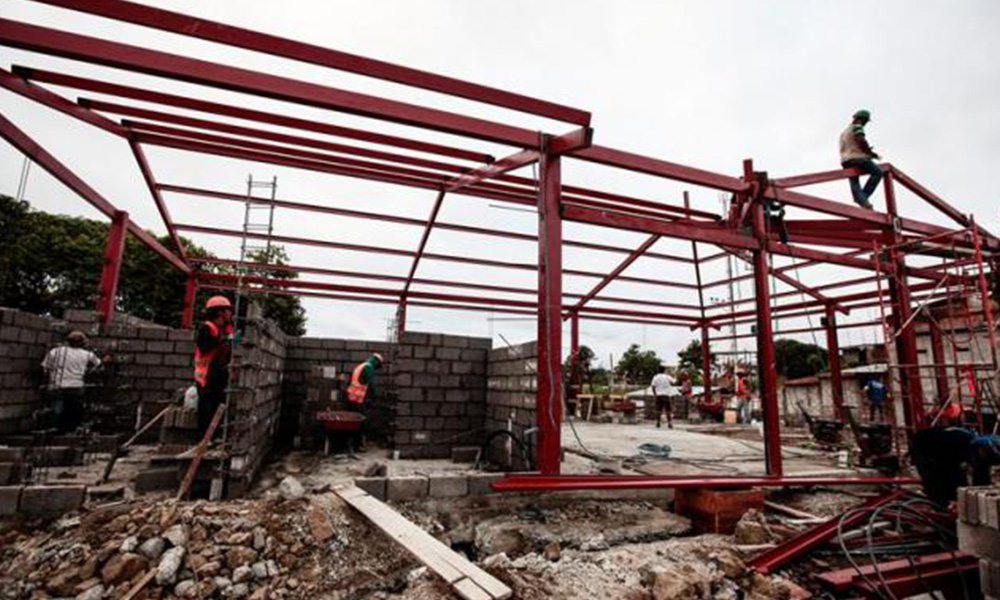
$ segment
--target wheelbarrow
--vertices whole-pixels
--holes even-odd
[[[332,437],[344,436],[347,440],[349,457],[354,457],[354,451],[351,442],[352,434],[358,433],[367,417],[359,413],[348,411],[324,410],[314,414],[315,421],[322,429],[324,433],[324,454],[329,455]]]

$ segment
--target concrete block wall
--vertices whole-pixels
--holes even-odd
[[[489,432],[500,430],[509,430],[526,445],[526,455],[534,462],[534,436],[526,437],[525,432],[535,426],[536,417],[537,363],[537,342],[532,341],[517,346],[497,348],[490,351],[488,358],[488,369],[485,429]],[[509,470],[525,470],[531,467],[525,462],[515,444],[506,435],[496,439],[488,450],[490,460]]]
[[[375,353],[381,353],[386,361],[381,374],[392,372],[392,355],[388,344],[383,341],[306,337],[288,338],[283,391],[283,399],[278,438],[280,442],[290,444],[296,436],[308,436],[310,432],[299,431],[302,413],[324,403],[331,404],[328,397],[324,400],[319,397],[320,386],[312,385],[315,372],[323,367],[333,367],[338,375],[343,374],[349,377],[355,366]],[[394,413],[393,401],[384,394],[380,394],[369,413],[369,426],[375,438],[385,439],[389,435]],[[375,380],[377,388],[388,389],[384,378]],[[327,392],[331,386],[323,386]]]
[[[228,495],[236,498],[245,494],[273,446],[281,411],[283,381],[287,351],[287,337],[274,322],[264,319],[257,305],[251,304],[243,332],[242,341],[234,350],[235,377],[230,383],[231,389],[227,436],[231,451],[228,486]]]
[[[33,424],[32,413],[43,406],[43,395],[44,375],[40,364],[53,343],[54,335],[51,319],[11,309],[0,308],[0,434],[11,434],[31,429]]]
[[[395,349],[395,363],[391,369],[396,398],[393,444],[403,457],[418,458],[450,458],[452,447],[478,444],[482,439],[485,424],[487,360],[492,339],[416,332],[405,332]]]
[[[86,310],[68,310],[65,316],[65,324],[56,326],[63,330],[79,329],[88,335],[90,348],[99,355],[111,355],[112,361],[105,367],[103,392],[94,396],[101,401],[90,403],[91,414],[101,430],[109,432],[127,431],[158,413],[177,393],[193,384],[193,372],[194,332],[161,326],[126,315],[118,314],[109,327],[101,327],[98,312]],[[151,432],[150,440],[155,439],[155,432]]]

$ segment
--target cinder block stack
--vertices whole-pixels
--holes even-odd
[[[533,460],[533,444],[529,444],[524,433],[535,426],[536,419],[537,359],[537,342],[528,342],[517,346],[496,348],[489,352],[485,428],[488,433],[499,430],[509,430],[532,449],[528,456]],[[530,466],[523,461],[517,448],[506,436],[500,436],[489,447],[489,459],[509,470],[526,470]]]
[[[465,446],[481,440],[484,428],[487,362],[487,356],[492,343],[491,339],[415,332],[405,332],[395,351],[396,363],[393,368],[394,384],[396,392],[396,417],[394,425],[393,443],[403,457],[442,458],[450,457],[452,447]]]
[[[981,587],[984,598],[991,600],[1000,599],[1000,486],[965,487],[959,490],[958,501],[959,516],[958,529],[959,550],[979,558]]]
[[[258,306],[251,303],[241,341],[234,352],[235,377],[230,382],[227,440],[230,451],[228,493],[229,497],[240,497],[248,491],[253,479],[273,445],[281,409],[282,382],[286,355],[286,336],[274,322],[263,319]]]
[[[10,309],[0,308],[0,434],[17,433],[31,428],[33,424],[32,413],[41,406],[43,398],[42,387],[45,382],[40,364],[53,343],[54,335],[51,321],[43,317]]]

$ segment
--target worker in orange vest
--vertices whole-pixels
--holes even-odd
[[[229,299],[224,296],[212,296],[205,304],[205,320],[197,332],[194,357],[194,369],[195,381],[198,394],[198,424],[202,435],[206,432],[218,407],[225,402],[225,396],[229,381],[229,365],[231,357],[234,328],[233,323],[233,309]]]
[[[357,365],[353,371],[346,395],[349,409],[367,417],[371,402],[376,397],[375,378],[375,372],[383,365],[383,359],[380,354],[374,353],[364,362]],[[363,450],[365,439],[364,435],[366,428],[364,422],[355,440],[355,444],[359,450]]]

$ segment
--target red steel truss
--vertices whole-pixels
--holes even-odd
[[[155,145],[193,154],[227,157],[432,191],[437,196],[426,219],[344,208],[333,202],[251,198],[283,210],[385,222],[422,228],[415,250],[282,235],[269,238],[282,244],[405,257],[411,263],[406,276],[299,264],[273,268],[328,280],[244,277],[244,284],[258,292],[396,305],[400,331],[405,329],[407,307],[535,315],[538,327],[537,466],[544,478],[510,480],[500,488],[537,490],[708,485],[809,485],[810,481],[783,475],[773,336],[783,333],[824,332],[830,355],[834,402],[839,417],[844,409],[838,331],[879,322],[838,323],[838,315],[879,305],[882,282],[887,285],[907,431],[926,424],[913,316],[915,303],[946,297],[959,286],[976,285],[986,300],[985,268],[1000,254],[1000,239],[891,164],[883,164],[886,212],[862,209],[849,202],[804,193],[800,188],[843,180],[859,174],[850,168],[772,179],[747,159],[737,177],[593,144],[590,112],[511,92],[121,0],[33,0],[56,7],[453,96],[515,111],[520,118],[542,118],[566,128],[557,132],[485,119],[0,17],[0,45],[105,68],[108,78],[124,71],[286,102],[293,109],[299,106],[408,126],[409,131],[443,132],[460,141],[444,143],[327,122],[22,65],[0,68],[0,87],[111,134],[127,143],[174,248],[170,251],[2,115],[0,135],[112,220],[98,306],[106,323],[112,319],[125,234],[130,232],[188,277],[182,325],[192,327],[197,288],[235,289],[237,277],[211,272],[206,266],[236,264],[232,258],[199,259],[186,255],[179,233],[241,238],[245,232],[173,220],[167,201],[178,194],[205,202],[246,202],[246,196],[158,181],[143,148]],[[560,478],[562,384],[562,321],[570,320],[572,357],[578,352],[581,319],[683,328],[701,332],[706,400],[711,401],[711,341],[755,337],[765,435],[766,475],[736,480],[717,476],[673,478]],[[730,194],[732,209],[727,215],[692,208],[686,191],[681,204],[564,183],[562,162],[576,160]],[[503,202],[537,211],[537,235],[443,220],[438,217],[445,202]],[[501,238],[537,245],[537,261],[525,262],[428,252],[428,240],[439,229],[481,240]],[[420,266],[429,261],[444,261],[490,269],[538,272],[537,286],[527,287],[419,277]],[[564,221],[643,234],[646,241],[631,246],[563,236]],[[903,217],[895,197],[897,184],[935,209],[952,226],[946,227]],[[697,302],[686,303],[604,293],[615,282],[695,293]],[[563,247],[618,255],[617,266],[608,272],[565,266]],[[752,273],[705,281],[702,266],[729,256],[752,266]],[[865,272],[845,279],[809,284],[799,274],[820,265]],[[709,303],[706,292],[752,280],[752,297]],[[807,215],[784,221],[784,240],[771,228],[768,206],[775,201]],[[672,270],[657,277],[624,274],[639,260]],[[664,238],[691,242],[691,255],[662,252],[654,247]],[[819,316],[821,325],[775,331],[777,322]],[[584,294],[563,292],[564,278],[590,279]],[[685,283],[669,274],[686,265],[693,267],[696,283]],[[485,141],[508,148],[500,159],[476,147]],[[992,303],[984,301],[982,311],[994,345]],[[933,343],[935,364],[944,362],[939,330]],[[948,387],[944,368],[935,368],[939,391]],[[904,482],[863,478],[823,483]],[[528,166],[538,170],[537,178],[513,173]]]

